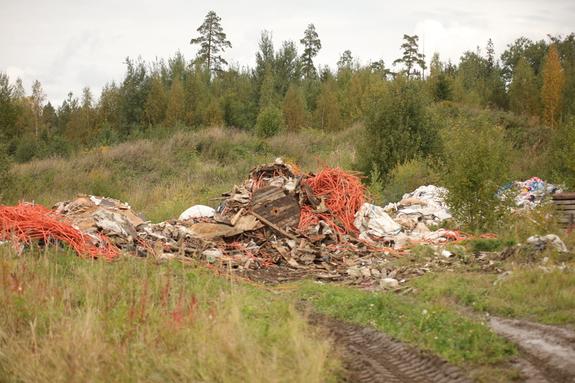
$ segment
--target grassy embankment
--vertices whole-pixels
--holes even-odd
[[[50,206],[56,202],[72,198],[78,193],[87,193],[117,198],[130,203],[135,210],[143,213],[147,219],[156,222],[176,217],[188,207],[199,203],[215,206],[218,202],[212,199],[231,189],[233,184],[242,182],[252,168],[261,163],[271,162],[279,156],[296,163],[306,170],[312,170],[320,167],[322,163],[349,168],[354,157],[353,136],[359,134],[356,127],[334,135],[310,130],[294,135],[284,134],[264,140],[248,133],[226,129],[213,128],[195,132],[178,132],[169,138],[157,140],[137,140],[110,147],[97,148],[69,159],[46,159],[15,166],[16,186],[9,196],[10,203],[20,200],[32,200]]]

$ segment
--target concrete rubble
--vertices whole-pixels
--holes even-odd
[[[527,239],[527,243],[532,246],[534,250],[542,251],[550,247],[560,252],[567,252],[568,250],[565,244],[557,235],[553,234],[550,234],[542,236],[532,236]]]

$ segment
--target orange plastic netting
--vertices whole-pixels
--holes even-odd
[[[333,229],[342,234],[357,234],[358,230],[354,224],[355,215],[365,201],[365,189],[359,177],[353,174],[347,172],[339,168],[325,168],[314,176],[306,178],[302,183],[310,186],[316,197],[323,197],[325,201],[326,212],[321,213],[314,210],[313,206],[306,205],[302,206],[299,227],[302,230],[307,230],[311,226],[318,224],[320,220],[324,221]]]
[[[81,256],[95,258],[102,257],[109,260],[113,259],[119,255],[119,250],[109,242],[109,240],[103,235],[99,236],[103,245],[99,247],[92,243],[91,238],[65,221],[64,217],[50,210],[43,206],[24,203],[21,203],[15,206],[8,206],[0,205],[0,240],[11,240],[24,243],[30,243],[35,240],[43,240],[46,244],[54,240],[64,242]]]

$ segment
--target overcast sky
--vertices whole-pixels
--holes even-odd
[[[29,95],[33,79],[39,79],[50,101],[60,104],[70,90],[80,96],[83,86],[89,86],[96,97],[107,82],[121,80],[125,69],[124,60],[127,56],[149,60],[169,57],[179,50],[188,59],[193,58],[197,48],[188,44],[208,11],[213,9],[222,19],[222,25],[234,47],[224,53],[228,61],[242,65],[253,65],[260,32],[266,30],[272,31],[276,49],[284,39],[299,42],[308,23],[314,23],[323,44],[315,63],[334,67],[341,52],[349,48],[362,64],[383,58],[387,66],[399,57],[403,34],[418,34],[427,57],[438,51],[442,59],[457,62],[463,51],[485,46],[489,37],[493,39],[497,56],[501,54],[507,44],[522,35],[534,39],[543,39],[548,34],[567,34],[575,31],[575,0],[484,0],[480,1],[418,0],[406,1],[334,0],[328,1],[294,0],[288,1],[258,0],[250,1],[228,0],[197,1],[97,0],[56,0],[50,1],[0,0],[0,71],[8,73],[12,81],[21,77]]]

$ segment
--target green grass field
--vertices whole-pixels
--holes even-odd
[[[336,381],[341,373],[341,361],[330,340],[308,325],[304,315],[294,308],[304,299],[316,310],[350,321],[376,327],[401,340],[425,349],[467,369],[478,382],[509,381],[518,373],[508,363],[518,352],[514,346],[491,332],[485,323],[485,313],[575,327],[575,265],[572,256],[548,252],[528,260],[520,254],[501,263],[501,268],[513,272],[500,283],[494,284],[498,275],[479,272],[435,272],[407,282],[414,292],[405,295],[361,291],[355,288],[305,281],[271,289],[216,274],[202,266],[127,257],[111,263],[80,259],[62,249],[28,250],[18,256],[8,243],[0,246],[0,305],[0,382],[118,381],[315,382]],[[354,138],[362,132],[358,126],[331,135],[311,130],[262,139],[248,133],[215,128],[192,132],[177,132],[172,137],[137,141],[95,149],[68,159],[45,159],[15,166],[16,183],[8,198],[9,203],[25,200],[50,205],[84,192],[122,199],[153,222],[174,218],[191,205],[199,203],[216,206],[215,197],[243,181],[252,167],[280,157],[296,163],[308,172],[326,165],[351,168],[355,160]],[[542,211],[520,218],[511,218],[496,240],[466,243],[464,258],[478,251],[498,251],[533,234],[544,234],[557,230]],[[396,260],[397,264],[410,264],[436,255],[429,247],[420,247],[411,256]],[[407,191],[400,188],[413,182],[387,184],[394,196]],[[575,243],[575,235],[560,234],[571,248]]]
[[[233,382],[334,382],[338,372],[338,360],[329,341],[319,336],[295,310],[293,305],[270,291],[214,275],[210,270],[173,263],[157,264],[147,259],[123,258],[116,262],[88,261],[61,250],[32,251],[18,257],[7,245],[0,248],[0,306],[0,382],[121,382],[140,381],[155,382],[178,381]]]

